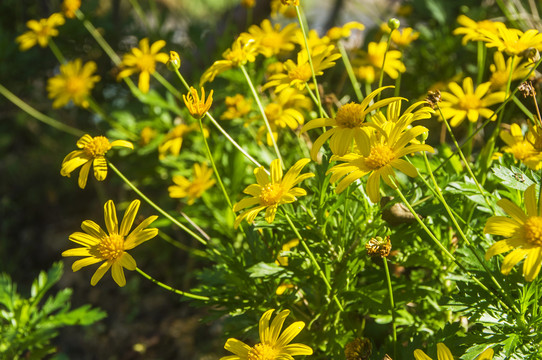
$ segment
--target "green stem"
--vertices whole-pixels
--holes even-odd
[[[394,354],[393,358],[396,359],[397,357],[397,339],[396,320],[395,307],[393,293],[392,285],[389,268],[387,262],[387,256],[382,258],[384,264],[389,295],[390,303],[390,309],[392,317],[393,342],[393,354]]]
[[[281,165],[284,168],[285,165],[283,161],[272,131],[264,109],[257,92],[244,65],[240,65],[239,67],[243,73],[247,82],[249,86],[263,118],[268,132],[271,138],[274,149],[278,159],[280,159]]]
[[[54,55],[61,64],[66,64],[67,61],[66,60],[62,53],[51,37],[48,42],[48,45]]]
[[[402,78],[402,73],[400,72],[398,72],[398,76],[396,80],[395,81],[394,96],[397,97],[399,96],[401,84]]]
[[[158,81],[169,91],[176,97],[181,99],[182,95],[171,83],[169,83],[162,75],[155,71],[152,75]]]
[[[485,60],[487,52],[487,49],[483,41],[478,41],[477,44],[477,62],[478,66],[477,81],[476,85],[480,85],[481,84],[484,77],[485,64]]]
[[[359,102],[363,101],[363,96],[360,89],[360,85],[355,75],[350,61],[348,55],[342,42],[338,40],[337,46],[341,54],[342,59],[349,78],[352,84],[354,91]]]
[[[387,45],[386,46],[386,50],[383,57],[381,71],[380,70],[379,83],[378,88],[382,87],[384,72],[385,65],[387,56],[391,43],[391,35],[395,29],[392,29],[388,35]],[[381,97],[381,92],[380,92],[377,97],[377,103],[380,99]]]
[[[155,279],[140,269],[140,268],[136,267],[136,271],[144,277],[155,284],[167,290],[182,296],[197,300],[208,301],[211,299],[207,296],[203,296],[190,293],[179,290],[169,286]]]
[[[187,252],[192,255],[197,256],[201,258],[206,258],[208,257],[207,253],[198,249],[191,248],[172,238],[172,237],[161,231],[158,234],[159,238],[160,237],[165,241],[174,246],[182,250]]]
[[[309,95],[315,104],[318,106],[318,99],[312,90],[309,86],[308,83],[305,83],[305,86],[307,90]],[[322,108],[321,108],[320,112],[322,113],[325,118],[329,118],[329,116],[326,111]]]
[[[317,261],[312,252],[300,234],[290,218],[284,210],[284,215],[287,221],[297,237],[302,245],[305,251],[309,256],[318,273],[324,282],[329,292],[334,292],[328,280]],[[333,294],[333,298],[341,311],[345,311],[342,305],[339,301],[335,294]]]
[[[138,0],[129,0],[136,13],[143,23],[145,27],[147,32],[150,32],[151,30],[150,24],[149,23],[141,7],[137,1]]]
[[[95,40],[106,53],[114,63],[117,66],[121,64],[121,59],[109,45],[102,36],[93,25],[90,21],[86,20],[84,14],[80,10],[76,10],[75,14],[80,21],[82,21],[83,25]]]
[[[0,93],[4,96],[14,104],[34,118],[56,129],[78,137],[82,137],[85,133],[78,129],[64,124],[38,111],[29,105],[6,88],[0,84]]]
[[[157,205],[140,191],[135,185],[131,182],[108,160],[108,165],[131,189],[156,210],[165,217],[180,228],[185,231],[190,235],[200,242],[202,244],[207,246],[208,242],[181,223]]]

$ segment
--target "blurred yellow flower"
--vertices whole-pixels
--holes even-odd
[[[489,80],[491,84],[490,90],[503,90],[506,88],[511,70],[512,74],[511,81],[523,79],[530,73],[529,65],[533,65],[525,62],[521,62],[521,57],[509,57],[505,62],[503,53],[498,51],[494,53],[494,63],[490,65],[491,76]],[[513,70],[512,67],[512,60],[513,62]]]
[[[146,126],[141,130],[140,135],[140,140],[139,142],[141,146],[144,146],[149,144],[157,135],[157,131],[153,128],[149,126]]]
[[[172,198],[188,198],[187,204],[192,205],[196,199],[201,197],[203,193],[214,185],[216,181],[211,178],[213,174],[213,170],[208,168],[204,162],[202,165],[195,163],[193,167],[193,175],[191,181],[183,176],[173,176],[172,180],[176,184],[168,187],[169,195]]]
[[[293,359],[293,356],[302,355],[312,355],[313,351],[309,346],[300,343],[290,344],[294,337],[298,335],[305,326],[304,322],[300,321],[295,322],[286,328],[282,334],[280,334],[285,320],[291,311],[285,310],[278,313],[270,324],[270,319],[275,309],[271,309],[264,313],[259,323],[259,330],[260,342],[252,347],[249,346],[243,342],[233,338],[229,338],[224,347],[228,351],[234,354],[229,356],[223,357],[219,360],[258,360]]]
[[[213,90],[211,90],[207,99],[205,99],[205,91],[203,87],[201,87],[201,99],[199,96],[196,89],[190,87],[188,95],[183,95],[183,100],[189,111],[194,118],[199,119],[203,117],[211,107],[213,99],[212,100]]]
[[[486,47],[491,48],[496,47],[498,51],[505,52],[509,55],[521,56],[531,48],[541,51],[542,49],[542,35],[538,30],[530,29],[525,32],[517,29],[509,29],[502,23],[496,23],[497,33],[483,29],[479,31],[483,34],[482,41],[486,42]]]
[[[409,27],[403,28],[405,29],[393,31],[391,35],[392,42],[399,47],[405,47],[409,45],[414,41],[418,39],[420,33]]]
[[[287,5],[284,5],[281,0],[271,0],[271,16],[274,17],[281,15],[286,18],[294,18],[297,16],[295,8]]]
[[[83,247],[63,251],[62,256],[83,256],[84,258],[74,262],[71,269],[75,272],[86,266],[92,265],[103,261],[92,277],[91,282],[92,286],[96,285],[106,272],[111,268],[112,277],[117,284],[122,287],[126,285],[126,281],[123,268],[133,271],[137,267],[135,259],[126,252],[153,238],[159,233],[157,228],[146,228],[159,217],[151,216],[144,220],[130,233],[140,205],[139,199],[132,201],[126,211],[119,228],[116,211],[113,201],[109,199],[104,206],[105,221],[107,232],[92,220],[83,221],[81,225],[82,232],[76,232],[69,235],[69,240],[83,246]]]
[[[532,169],[537,170],[537,164],[539,167],[542,157],[535,149],[533,145],[534,139],[531,133],[528,132],[525,138],[520,127],[520,125],[513,123],[510,127],[510,131],[501,130],[500,135],[501,139],[508,145],[502,149],[505,153],[510,153],[518,160],[529,164],[529,159],[531,159],[530,163],[535,166]]]
[[[448,83],[448,87],[451,92],[441,91],[442,102],[440,104],[443,116],[450,121],[450,125],[453,127],[460,125],[467,117],[470,122],[477,122],[480,116],[484,118],[490,118],[495,121],[494,111],[487,107],[504,101],[505,97],[505,92],[501,91],[492,93],[488,92],[492,83],[486,82],[481,84],[474,90],[472,78],[468,77],[463,80],[462,88],[455,82]]]
[[[327,37],[332,41],[337,41],[343,38],[350,37],[352,30],[356,30],[361,31],[365,29],[364,25],[356,21],[352,21],[345,24],[341,27],[333,27],[329,29],[326,33],[326,37]]]
[[[454,358],[450,350],[442,343],[437,343],[437,360],[453,360]],[[489,348],[479,354],[475,360],[492,360],[494,353],[493,349]],[[416,349],[414,352],[414,356],[415,360],[433,360],[422,351],[423,350]]]
[[[64,14],[67,18],[74,18],[76,17],[75,12],[80,8],[81,4],[81,0],[64,0],[62,4],[62,10]]]
[[[227,110],[221,115],[221,119],[226,120],[231,120],[243,117],[251,111],[252,105],[252,99],[247,99],[241,94],[237,94],[233,96],[226,96],[225,101],[225,105],[227,106]]]
[[[175,128],[171,129],[168,133],[164,138],[158,148],[159,154],[159,159],[163,159],[169,154],[176,156],[180,153],[181,148],[185,135],[195,130],[199,129],[198,124],[193,124],[189,125],[183,124],[178,124]]]
[[[24,33],[16,38],[16,42],[18,42],[20,50],[25,51],[38,44],[42,47],[46,47],[51,37],[57,36],[60,32],[55,28],[62,25],[66,22],[63,15],[59,13],[53,13],[49,18],[37,20],[29,20],[26,24],[30,31]]]
[[[239,35],[245,43],[251,40],[255,42],[256,51],[268,58],[274,55],[278,55],[282,53],[288,52],[293,50],[295,46],[292,41],[297,31],[297,24],[293,23],[287,24],[281,31],[281,26],[277,23],[273,25],[271,23],[268,19],[264,19],[260,25],[252,25],[248,28],[248,32],[245,32]]]
[[[121,64],[121,70],[118,75],[118,79],[128,77],[135,73],[139,73],[138,87],[143,93],[147,93],[149,90],[150,75],[155,72],[156,64],[158,62],[165,64],[168,62],[169,58],[168,54],[159,51],[167,44],[163,39],[155,42],[149,46],[149,38],[143,38],[139,43],[139,47],[135,48],[132,48],[130,53],[124,55]]]
[[[285,252],[289,252],[292,248],[297,246],[299,243],[299,239],[293,239],[282,245],[281,253],[279,253],[275,262],[278,265],[284,266],[288,266],[288,256],[283,256],[282,253]]]
[[[396,50],[388,50],[386,54],[387,42],[382,42],[378,43],[374,42],[369,42],[367,51],[361,51],[358,58],[354,59],[353,64],[356,67],[365,67],[363,71],[367,71],[366,67],[369,66],[373,67],[374,76],[368,77],[364,77],[359,68],[355,74],[363,80],[367,80],[371,78],[376,79],[382,68],[385,55],[386,61],[383,70],[390,78],[397,79],[400,73],[406,72],[406,68],[401,59],[402,55],[400,51]]]
[[[75,150],[69,153],[63,160],[60,172],[62,176],[70,177],[71,173],[82,165],[79,175],[78,184],[81,189],[85,188],[90,168],[93,166],[95,178],[99,181],[103,181],[107,175],[107,163],[105,159],[105,154],[113,147],[124,147],[133,149],[133,143],[123,140],[116,140],[110,143],[106,137],[102,136],[91,137],[90,135],[86,134],[78,140],[76,145],[80,150]]]
[[[241,0],[241,5],[245,8],[249,9],[254,7],[256,2],[256,0]]]
[[[281,0],[281,1],[283,5],[294,6],[299,6],[299,0]]]
[[[481,41],[485,38],[481,30],[496,34],[498,33],[496,22],[489,20],[484,20],[476,22],[465,15],[461,15],[457,17],[457,21],[462,27],[456,28],[453,32],[454,35],[463,35],[462,44],[465,45],[469,41]]]
[[[77,59],[60,66],[60,74],[48,79],[47,88],[49,99],[55,99],[52,105],[54,109],[64,106],[71,100],[76,105],[86,108],[89,104],[87,99],[95,83],[100,80],[100,76],[92,74],[98,69],[96,65],[92,60],[83,65],[81,59]]]
[[[257,184],[252,184],[245,188],[244,193],[253,197],[243,199],[236,203],[233,208],[234,212],[240,211],[248,207],[256,206],[243,212],[237,216],[234,225],[236,229],[244,218],[251,225],[255,218],[260,211],[266,209],[265,218],[268,223],[272,223],[275,217],[278,205],[295,202],[299,197],[307,194],[305,190],[295,186],[304,180],[314,176],[313,172],[299,175],[304,166],[311,160],[307,159],[302,159],[296,162],[284,176],[279,158],[271,162],[270,169],[271,177],[266,173],[263,166],[253,170],[257,180]]]

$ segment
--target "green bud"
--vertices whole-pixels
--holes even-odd
[[[181,65],[181,62],[180,57],[178,53],[174,51],[170,51],[170,57],[167,63],[167,66],[170,71],[174,71],[179,69]]]
[[[392,31],[398,29],[400,26],[400,22],[399,20],[395,18],[390,18],[388,22],[388,25]]]

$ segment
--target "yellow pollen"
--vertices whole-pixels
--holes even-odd
[[[384,166],[389,164],[394,158],[393,151],[386,145],[377,145],[372,148],[369,156],[365,160],[365,164],[371,169],[375,170],[379,169]]]
[[[353,103],[349,103],[342,106],[338,111],[335,118],[338,126],[345,128],[355,128],[360,126],[364,122],[365,118],[364,108],[359,104]]]
[[[90,157],[103,156],[111,147],[111,146],[107,138],[103,136],[94,137],[92,141],[85,145],[84,149],[83,149],[86,154]]]
[[[280,184],[271,184],[271,183],[262,187],[260,195],[260,201],[262,205],[269,206],[278,204],[282,196],[283,191]]]
[[[525,222],[524,227],[526,240],[533,245],[542,246],[542,216],[533,216],[528,218]]]
[[[251,348],[248,354],[248,360],[275,360],[278,354],[278,351],[270,345],[266,344],[258,343],[260,344],[256,344],[253,348]]]
[[[84,90],[85,84],[80,77],[74,76],[72,76],[67,79],[66,84],[66,89],[69,94],[75,95],[80,93]]]
[[[153,73],[155,70],[155,64],[156,62],[154,56],[150,54],[143,54],[138,60],[138,61],[137,65],[141,72],[147,71],[145,72]]]
[[[305,63],[293,69],[288,72],[288,77],[289,75],[290,80],[296,80],[307,81],[311,79],[312,74],[309,63]]]
[[[108,260],[115,260],[119,258],[124,252],[124,237],[117,234],[113,234],[102,238],[101,242],[98,246],[98,250],[101,258]]]
[[[460,99],[458,104],[461,109],[465,110],[478,109],[482,107],[482,103],[480,99],[476,96],[473,94],[466,94],[465,97],[464,97]]]

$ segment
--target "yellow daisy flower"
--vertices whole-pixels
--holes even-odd
[[[523,55],[525,51],[531,48],[537,49],[538,51],[542,51],[542,34],[538,31],[534,29],[530,29],[525,32],[517,29],[509,29],[502,23],[496,23],[497,33],[485,30],[479,30],[483,35],[482,41],[486,42],[486,47],[491,48],[496,47],[498,51],[505,52],[509,55],[514,55],[519,56]]]
[[[386,184],[395,189],[395,185],[391,181],[395,176],[394,168],[411,177],[415,177],[419,174],[414,166],[400,157],[420,151],[433,152],[433,148],[425,144],[409,144],[414,138],[429,130],[422,126],[416,126],[404,132],[404,127],[400,124],[388,130],[385,136],[379,132],[373,132],[370,137],[369,146],[359,153],[350,153],[343,156],[334,155],[331,159],[345,162],[332,167],[326,174],[333,173],[329,182],[335,182],[342,178],[336,188],[336,193],[341,193],[353,182],[369,174],[366,186],[367,193],[372,203],[378,203],[380,199],[380,179],[382,178]]]
[[[450,350],[442,343],[437,343],[437,360],[453,360],[454,358]],[[492,360],[494,353],[493,349],[489,348],[477,356],[476,360]],[[415,360],[432,360],[432,358],[426,355],[422,350],[416,349],[414,352],[414,356]]]
[[[294,6],[299,6],[299,0],[281,0],[281,1],[283,5]]]
[[[524,136],[519,125],[514,123],[510,128],[510,132],[504,130],[500,132],[500,136],[507,146],[502,149],[504,152],[513,154],[514,158],[524,163],[530,168],[534,170],[539,170],[542,166],[542,153],[536,150],[533,144],[535,144],[535,137],[531,131],[530,131]]]
[[[513,81],[525,78],[530,71],[528,63],[522,62],[520,57],[509,57],[505,62],[503,53],[498,51],[494,55],[494,63],[490,65],[491,76],[489,80],[491,84],[490,90],[504,90],[508,82],[511,70],[512,70],[512,76],[511,81]],[[514,60],[513,70],[512,68],[512,60]]]
[[[481,41],[485,38],[481,30],[496,34],[498,33],[496,22],[489,20],[484,20],[476,22],[465,15],[461,15],[457,18],[457,22],[463,26],[456,28],[453,32],[454,35],[463,35],[462,44],[465,45],[470,41]]]
[[[505,257],[502,264],[501,271],[506,276],[516,264],[524,259],[523,268],[523,275],[526,281],[530,282],[534,280],[540,271],[540,266],[542,262],[542,215],[542,211],[540,200],[537,201],[538,193],[534,183],[524,192],[524,198],[526,213],[516,205],[507,199],[501,199],[496,203],[511,217],[499,216],[493,216],[488,219],[484,228],[484,233],[503,236],[505,239],[497,242],[488,249],[485,255],[485,259],[488,260],[492,257],[511,250],[514,250]]]
[[[391,33],[391,39],[394,44],[399,47],[405,47],[409,45],[414,41],[417,40],[420,34],[419,32],[414,31],[414,28],[406,27],[401,30],[397,29]],[[383,23],[380,28],[383,32],[389,35],[391,31],[391,29],[387,23]]]
[[[82,165],[79,175],[78,184],[81,189],[85,188],[87,181],[89,170],[93,165],[95,178],[99,181],[103,181],[107,175],[107,163],[105,159],[105,154],[113,147],[124,147],[133,149],[133,143],[123,140],[116,140],[110,143],[106,137],[102,136],[91,137],[90,135],[86,134],[77,141],[76,145],[80,150],[75,150],[69,153],[63,160],[60,172],[62,176],[70,177],[71,173]]]
[[[203,87],[201,87],[201,99],[199,96],[196,89],[190,87],[188,95],[183,95],[183,100],[189,111],[194,118],[199,119],[203,117],[211,107],[213,99],[212,100],[213,90],[211,90],[207,99],[205,99],[205,91]]]
[[[252,347],[239,340],[230,337],[223,348],[236,355],[231,355],[223,357],[219,360],[251,360],[258,359],[262,360],[283,359],[293,359],[293,356],[302,355],[312,355],[313,351],[309,346],[298,343],[290,344],[294,337],[298,335],[305,326],[304,322],[300,321],[295,322],[286,328],[282,334],[280,334],[286,318],[290,312],[289,310],[284,310],[278,313],[269,325],[270,321],[274,308],[265,312],[259,322],[259,330],[260,342]]]
[[[297,15],[295,8],[287,5],[283,5],[282,0],[271,0],[271,5],[270,3],[271,11],[271,15],[273,18],[278,16],[281,15],[286,18],[295,18]]]
[[[327,47],[331,45],[331,39],[326,36],[320,37],[319,33],[315,29],[311,29],[307,34],[307,39],[308,47],[312,56],[319,52],[326,51]],[[303,49],[305,49],[305,37],[302,31],[298,28],[295,35],[295,42]]]
[[[450,121],[450,126],[455,127],[462,123],[467,117],[470,122],[477,122],[479,117],[497,119],[494,115],[494,111],[487,107],[504,101],[506,93],[502,91],[491,93],[489,91],[491,84],[490,82],[482,83],[474,90],[472,78],[468,77],[463,80],[462,88],[455,82],[448,83],[448,87],[451,92],[441,91],[442,102],[440,104],[443,116]]]
[[[192,182],[183,176],[173,176],[172,180],[176,184],[168,187],[169,195],[172,198],[188,198],[187,204],[192,205],[196,199],[201,197],[203,193],[214,185],[216,181],[211,178],[213,174],[213,170],[208,168],[204,162],[202,165],[195,163],[193,166],[193,173]]]
[[[155,42],[149,46],[149,38],[143,38],[139,43],[139,48],[131,48],[131,53],[125,54],[123,57],[121,65],[122,70],[119,72],[118,77],[120,79],[130,76],[135,73],[139,73],[138,87],[143,93],[147,93],[149,90],[149,85],[150,75],[155,72],[156,64],[158,62],[165,64],[169,61],[169,55],[159,51],[167,44],[163,39]]]
[[[386,115],[379,111],[373,114],[370,114],[371,121],[381,128],[385,130],[390,126],[394,126],[399,123],[403,123],[405,127],[418,120],[429,119],[435,112],[430,106],[424,106],[428,103],[422,100],[414,103],[410,106],[401,114],[402,103],[402,99],[398,99],[389,104],[386,111]]]
[[[103,261],[90,280],[93,287],[110,268],[114,281],[121,287],[126,286],[126,281],[123,268],[133,271],[137,267],[135,259],[126,252],[158,235],[158,228],[146,228],[159,217],[151,216],[144,220],[130,233],[140,205],[139,199],[132,201],[126,211],[119,228],[116,211],[113,201],[109,199],[104,206],[105,221],[107,232],[92,220],[83,221],[81,225],[82,232],[74,232],[68,239],[84,247],[64,251],[61,256],[82,256],[86,258],[75,261],[71,267],[74,272],[86,266],[92,265]]]
[[[386,55],[386,61],[383,70],[390,78],[397,79],[400,73],[406,72],[406,68],[401,59],[402,55],[400,51],[396,50],[388,50],[386,54],[387,42],[382,42],[378,43],[374,42],[369,42],[367,51],[362,51],[359,53],[360,57],[354,60],[354,64],[357,68],[356,74],[359,78],[367,80],[370,78],[376,79],[382,68],[384,57]],[[362,71],[367,71],[367,66],[372,67],[374,75],[371,77],[367,77],[362,74]]]
[[[372,99],[385,89],[393,87],[391,86],[377,88],[365,98],[361,104],[351,103],[343,105],[337,112],[335,118],[320,118],[314,119],[305,124],[301,130],[301,134],[312,129],[331,126],[332,129],[327,130],[315,140],[310,153],[312,159],[316,161],[318,152],[326,140],[330,138],[330,147],[333,154],[341,156],[350,151],[353,139],[359,149],[368,149],[368,135],[362,128],[375,125],[364,121],[369,113],[401,98],[395,97],[381,100],[371,105]]]
[[[242,94],[237,94],[233,96],[226,96],[225,101],[225,105],[227,106],[227,110],[221,115],[221,119],[226,120],[231,120],[241,118],[248,114],[252,108],[252,99],[245,98]]]
[[[287,24],[281,31],[281,26],[279,23],[272,25],[268,19],[264,19],[260,25],[261,26],[251,25],[248,29],[248,33],[246,32],[239,35],[245,43],[253,39],[257,52],[263,55],[267,58],[276,55],[294,50],[295,45],[292,41],[297,31],[297,24],[293,23]]]
[[[187,124],[178,124],[175,128],[171,129],[168,133],[164,138],[158,148],[159,154],[159,159],[165,158],[169,153],[175,156],[179,155],[185,135],[200,128],[197,124],[185,125]]]
[[[81,0],[64,0],[62,4],[62,10],[64,14],[67,18],[72,18],[72,19],[76,17],[75,12],[80,8],[81,4]]]
[[[244,218],[251,225],[255,218],[260,211],[266,209],[265,218],[268,223],[272,223],[275,217],[278,205],[295,202],[298,197],[306,195],[306,190],[295,186],[306,179],[315,176],[312,172],[299,175],[304,166],[311,160],[307,159],[302,159],[296,162],[284,176],[279,158],[271,162],[270,169],[271,177],[265,171],[263,166],[253,170],[257,180],[257,184],[252,184],[245,188],[244,193],[253,197],[243,199],[235,204],[233,208],[234,212],[240,211],[248,207],[256,206],[245,211],[237,216],[234,226],[236,229]]]
[[[89,61],[83,65],[81,59],[77,59],[60,66],[60,74],[48,79],[47,88],[49,99],[55,99],[52,105],[55,109],[66,105],[71,100],[76,105],[86,108],[89,104],[87,99],[96,82],[100,81],[100,76],[93,75],[97,68],[95,62]]]
[[[49,18],[37,20],[29,20],[26,24],[30,31],[24,33],[16,38],[16,42],[18,42],[21,51],[25,51],[38,44],[42,47],[47,47],[50,38],[57,36],[60,32],[55,28],[62,25],[66,22],[63,15],[59,13],[53,13]]]
[[[364,25],[356,21],[352,21],[345,24],[341,27],[333,27],[329,29],[326,33],[326,37],[335,42],[341,39],[350,37],[352,30],[356,30],[361,31],[365,29]]]

